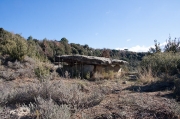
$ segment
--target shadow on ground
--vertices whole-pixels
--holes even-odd
[[[132,86],[130,86],[124,89],[124,90],[128,90],[138,92],[154,92],[158,91],[171,90],[174,88],[174,82],[168,82],[156,81],[158,82],[154,82],[149,84],[137,86],[136,85]]]

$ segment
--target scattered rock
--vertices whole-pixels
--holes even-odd
[[[16,117],[20,117],[18,118],[26,116],[29,114],[30,114],[30,109],[27,107],[20,107],[16,109],[10,111],[10,114]]]

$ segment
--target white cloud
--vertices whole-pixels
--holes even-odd
[[[116,50],[121,50],[128,49],[129,51],[140,52],[146,52],[151,48],[149,47],[154,47],[152,46],[147,46],[147,47],[143,45],[143,46],[136,45],[136,46],[129,48],[125,47],[121,48],[116,48]]]
[[[144,46],[141,46],[137,45],[137,46],[129,48],[129,51],[140,52],[147,52],[151,46],[145,47],[147,46],[142,45]]]
[[[125,47],[121,48],[116,48],[116,50],[121,50],[128,49],[129,51],[138,52],[148,52],[151,47],[154,48],[156,47],[153,45],[149,46],[146,46],[142,45],[144,46],[136,45],[136,46],[129,48]],[[168,42],[164,42],[160,44],[160,46],[163,50],[164,47],[167,43]],[[131,40],[132,39],[127,39],[127,42]]]

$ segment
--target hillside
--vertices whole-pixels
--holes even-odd
[[[87,45],[82,45],[73,43],[69,43],[67,39],[63,37],[60,41],[47,39],[37,40],[31,36],[26,39],[20,35],[11,33],[0,27],[0,118],[3,119],[158,119],[180,119],[180,72],[180,59],[178,41],[170,41],[166,46],[165,52],[161,52],[159,45],[155,42],[156,47],[151,49],[154,52],[144,53],[139,53],[121,50],[101,49],[96,49],[92,48]],[[107,58],[112,58],[123,60],[130,62],[128,66],[123,67],[124,70],[120,72],[120,77],[109,78],[112,72],[103,73],[108,76],[102,78],[98,78],[92,81],[81,77],[70,78],[68,71],[61,77],[58,71],[62,70],[61,65],[54,65],[55,60],[55,56],[64,55],[76,54],[92,56],[103,56]]]
[[[65,38],[61,38],[61,40],[53,40],[47,39],[37,40],[37,39],[30,36],[26,39],[22,37],[22,36],[18,34],[14,34],[7,31],[2,28],[0,28],[0,35],[1,43],[3,47],[1,45],[1,52],[5,54],[7,53],[11,55],[11,57],[15,59],[17,58],[19,59],[24,56],[27,55],[31,57],[37,57],[41,59],[43,59],[47,58],[53,63],[55,59],[55,56],[59,55],[63,55],[76,54],[92,56],[102,56],[123,60],[128,61],[130,65],[129,66],[132,71],[139,63],[142,59],[142,57],[146,55],[146,53],[138,53],[125,50],[103,49],[95,49],[88,46],[87,44],[83,45],[78,44],[74,43],[69,43],[69,41]],[[16,51],[12,50],[12,49],[16,48],[17,49]]]

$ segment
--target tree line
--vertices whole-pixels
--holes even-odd
[[[64,37],[59,40],[53,40],[45,38],[41,40],[34,38],[30,35],[27,39],[22,37],[20,34],[15,34],[7,31],[2,28],[0,28],[0,51],[1,55],[6,55],[6,54],[10,55],[12,59],[21,61],[26,55],[30,57],[35,57],[43,60],[47,59],[52,62],[55,62],[55,56],[64,55],[73,55],[77,54],[81,55],[94,56],[105,57],[119,59],[128,61],[133,67],[137,65],[142,59],[142,57],[146,55],[146,53],[140,53],[124,50],[106,49],[108,48],[101,49],[97,49],[90,47],[86,44],[84,45],[73,43],[69,43],[68,39]]]

